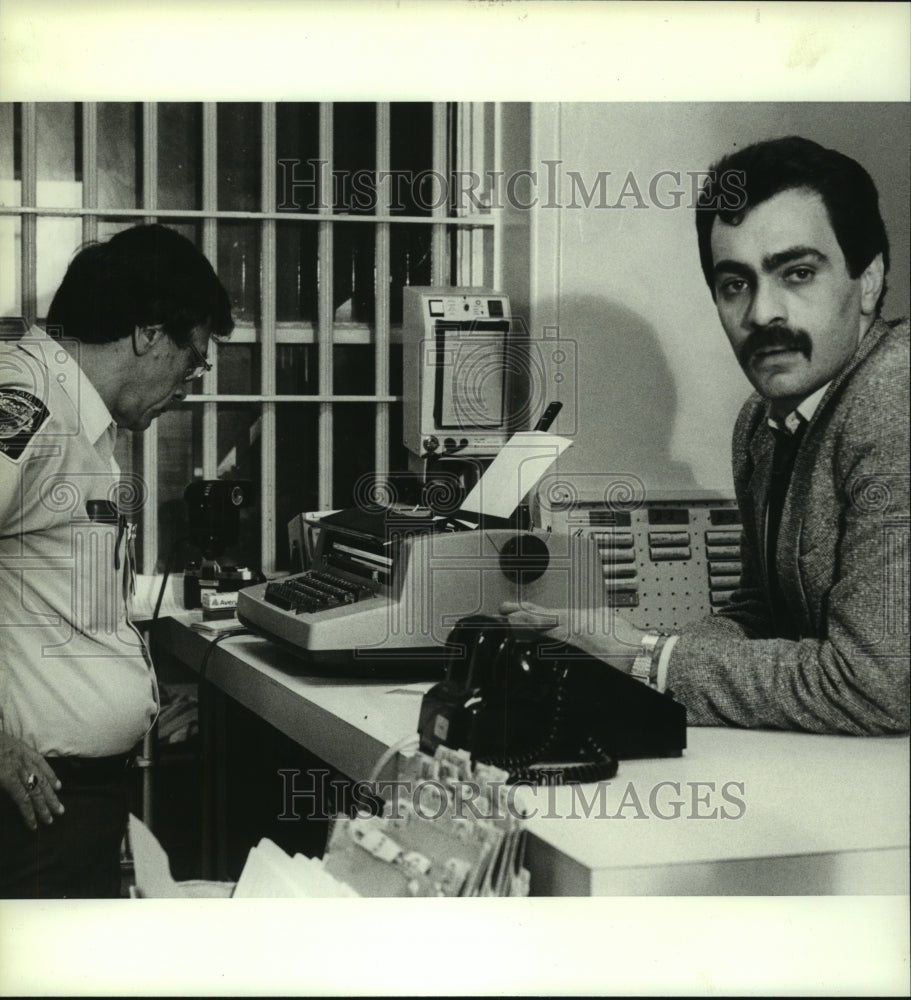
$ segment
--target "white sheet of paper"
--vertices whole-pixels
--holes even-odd
[[[573,443],[570,439],[540,431],[525,431],[514,434],[494,459],[462,504],[462,510],[483,515],[508,518],[556,460]]]
[[[144,898],[184,898],[185,894],[171,875],[169,861],[166,853],[156,838],[141,820],[131,813],[129,820],[129,841],[133,859],[136,886]]]

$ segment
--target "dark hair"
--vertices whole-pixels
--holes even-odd
[[[885,274],[889,268],[889,244],[879,207],[878,193],[872,178],[860,164],[845,155],[797,135],[757,142],[726,156],[713,165],[697,199],[696,224],[701,266],[708,286],[715,296],[711,244],[711,232],[715,217],[735,226],[750,209],[782,191],[803,188],[811,189],[822,197],[834,234],[844,255],[849,276],[856,280],[878,254],[882,254]],[[885,282],[876,308],[878,313],[886,290]]]
[[[132,335],[136,326],[162,325],[166,333],[180,346],[188,344],[193,328],[204,325],[214,337],[227,337],[234,328],[228,296],[209,262],[190,240],[173,230],[158,224],[136,226],[116,234],[107,241],[83,246],[72,260],[46,315],[49,334],[88,343],[109,343]]]

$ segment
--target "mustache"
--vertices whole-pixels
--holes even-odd
[[[738,353],[738,359],[742,367],[746,367],[757,352],[778,349],[798,351],[803,354],[810,360],[812,355],[812,340],[806,331],[781,325],[759,326],[752,331],[742,345]]]

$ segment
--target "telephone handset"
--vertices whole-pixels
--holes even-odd
[[[681,705],[596,658],[535,628],[511,626],[504,618],[474,616],[458,622],[446,641],[449,648],[446,679],[433,687],[422,700],[419,725],[421,750],[432,754],[439,744],[470,751],[473,758],[508,770],[511,782],[586,782],[604,780],[616,774],[618,758],[679,755],[686,744],[686,711]]]

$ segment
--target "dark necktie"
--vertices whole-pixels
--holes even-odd
[[[799,631],[780,587],[776,557],[777,543],[782,512],[797,452],[806,428],[806,421],[801,419],[800,425],[792,435],[773,428],[775,445],[769,489],[766,522],[766,561],[770,602],[777,637],[793,639],[799,638]]]

